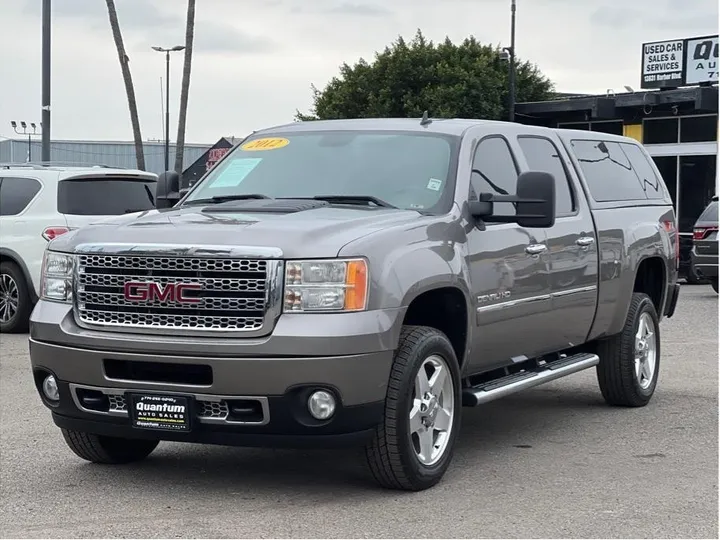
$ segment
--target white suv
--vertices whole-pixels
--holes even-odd
[[[26,332],[30,313],[39,295],[40,273],[43,256],[47,242],[57,236],[100,219],[122,214],[153,209],[158,175],[144,171],[94,166],[71,166],[49,163],[0,164],[0,333]]]

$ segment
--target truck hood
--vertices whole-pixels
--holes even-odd
[[[415,211],[379,208],[354,208],[329,206],[288,213],[279,213],[244,211],[241,207],[237,211],[213,211],[212,207],[195,206],[169,210],[154,210],[103,219],[58,237],[51,242],[51,250],[71,252],[81,244],[119,243],[139,246],[151,244],[269,247],[281,249],[284,258],[300,258],[335,257],[343,246],[365,235],[418,219],[422,215]]]

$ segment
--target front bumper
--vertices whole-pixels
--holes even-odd
[[[30,340],[30,346],[35,385],[42,401],[52,412],[55,423],[60,427],[115,437],[136,438],[250,446],[306,446],[359,441],[365,438],[382,419],[386,387],[392,360],[392,352],[342,357],[240,359],[142,356],[62,347]],[[129,393],[187,396],[193,401],[192,430],[186,433],[144,430],[132,427],[128,409]],[[329,390],[336,396],[337,408],[330,420],[322,422],[310,417],[307,408],[307,397],[315,389]],[[58,380],[60,403],[47,401],[41,390],[42,381],[50,373]],[[210,380],[168,382],[171,377],[198,377],[197,365],[209,366]],[[229,411],[234,402],[255,406],[250,416],[233,416]],[[135,368],[118,373],[118,364]],[[145,365],[153,366],[152,370],[142,370]],[[164,382],[148,380],[163,377]]]
[[[328,438],[343,440],[367,436],[381,420],[393,357],[404,313],[402,309],[331,315],[281,315],[272,335],[262,338],[207,338],[165,335],[143,335],[85,329],[77,325],[70,306],[40,300],[31,316],[30,355],[36,386],[43,402],[52,410],[55,423],[61,427],[120,437],[137,437],[225,444],[287,446],[314,444],[326,445]],[[263,404],[264,416],[262,423],[198,419],[190,433],[140,430],[132,427],[127,413],[87,410],[74,392],[79,388],[102,395],[124,396],[126,392],[189,396],[203,406],[207,402],[233,403],[242,400]],[[327,389],[335,395],[338,407],[331,419],[325,422],[314,421],[307,412],[307,396],[314,389]],[[54,406],[44,398],[41,390],[42,378],[52,373],[60,384],[61,402]]]
[[[119,438],[163,440],[185,442],[242,446],[297,447],[320,447],[362,443],[370,437],[375,426],[381,421],[384,409],[384,401],[353,406],[346,406],[341,403],[330,421],[321,422],[310,417],[305,408],[307,392],[300,388],[292,389],[283,395],[263,398],[265,403],[262,420],[245,424],[202,420],[197,416],[193,417],[192,428],[189,432],[177,432],[134,428],[128,415],[118,414],[116,409],[112,414],[94,412],[84,409],[77,400],[78,388],[61,380],[58,385],[61,398],[59,404],[51,404],[41,395],[42,400],[51,410],[54,423],[59,427],[67,429]],[[192,395],[202,399],[203,395],[180,392],[162,392],[163,395]],[[36,373],[36,383],[40,392],[41,373]],[[92,387],[81,385],[85,390]],[[97,388],[101,392],[109,390]],[[134,388],[135,392],[143,390]]]

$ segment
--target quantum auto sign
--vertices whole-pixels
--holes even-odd
[[[647,43],[643,43],[642,66],[642,88],[675,88],[683,86],[718,82],[718,35],[712,36]]]

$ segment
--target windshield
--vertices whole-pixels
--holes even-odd
[[[151,210],[155,208],[154,201],[156,190],[156,181],[100,177],[98,178],[67,179],[59,182],[58,187],[58,212],[70,215],[104,216],[117,215],[133,212]]]
[[[452,163],[457,144],[456,138],[450,136],[409,132],[307,132],[250,139],[235,149],[200,182],[184,202],[245,195],[258,194],[276,198],[308,198],[331,195],[356,196],[370,196],[396,207],[433,213],[448,212],[452,203],[454,184]]]

